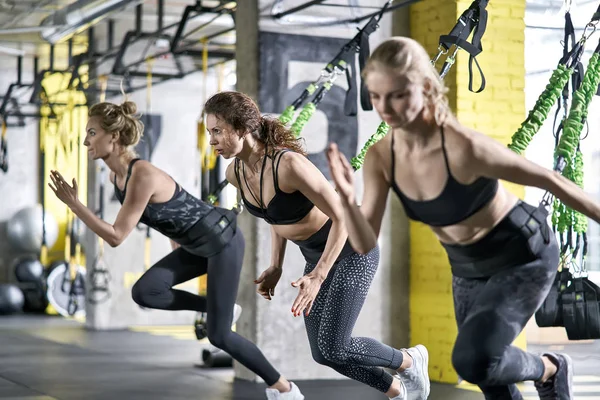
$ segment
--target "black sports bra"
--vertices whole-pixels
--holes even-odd
[[[419,221],[431,226],[447,226],[459,223],[474,214],[490,202],[497,192],[498,180],[481,177],[469,185],[462,184],[455,179],[450,171],[447,154],[445,148],[444,132],[442,126],[441,130],[442,140],[442,149],[448,176],[445,186],[440,195],[434,199],[421,201],[412,200],[405,195],[396,184],[395,175],[394,138],[393,134],[391,150],[392,157],[391,186],[400,199],[409,218],[413,220]]]
[[[268,223],[272,225],[285,225],[297,223],[305,217],[315,205],[299,191],[288,193],[281,191],[278,184],[278,169],[281,158],[284,153],[290,151],[286,149],[273,153],[273,155],[264,157],[259,181],[260,187],[259,199],[252,193],[245,176],[243,164],[236,158],[234,169],[243,200],[249,213],[259,218],[263,218]],[[263,196],[264,171],[267,157],[272,158],[272,166],[275,194],[268,205],[264,205]],[[240,168],[240,164],[242,164],[242,174],[244,174],[244,181],[248,191],[259,205],[258,207],[248,202],[241,189]]]

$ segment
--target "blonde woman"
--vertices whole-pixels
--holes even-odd
[[[350,242],[359,253],[366,253],[376,246],[388,193],[391,188],[400,199],[409,218],[429,225],[447,253],[453,274],[453,291],[458,333],[452,356],[452,362],[458,374],[466,381],[479,385],[487,399],[522,399],[515,383],[533,380],[541,399],[572,399],[572,362],[566,354],[547,353],[539,356],[510,345],[546,298],[557,271],[559,256],[557,243],[546,221],[547,213],[544,207],[532,207],[507,191],[498,181],[503,180],[548,190],[569,206],[596,220],[600,221],[600,207],[575,184],[556,173],[530,162],[491,138],[462,125],[449,110],[444,84],[430,63],[428,55],[422,46],[412,39],[397,37],[383,42],[371,55],[364,73],[371,100],[380,117],[391,126],[390,134],[368,150],[364,165],[364,196],[360,209],[355,202],[352,168],[334,144],[329,147],[328,158],[331,172],[344,206]]]
[[[111,171],[110,179],[114,184],[115,193],[122,206],[113,224],[103,221],[77,199],[77,182],[70,186],[56,170],[52,172],[50,186],[58,197],[93,231],[113,247],[120,245],[140,221],[176,242],[179,246],[145,272],[132,288],[132,299],[142,307],[166,310],[188,310],[207,312],[207,330],[210,343],[230,354],[233,358],[262,378],[268,386],[267,397],[271,399],[300,400],[304,399],[297,386],[280,375],[253,343],[231,330],[245,246],[244,237],[236,225],[237,216],[233,211],[209,205],[191,195],[167,174],[147,161],[138,159],[132,149],[139,141],[143,133],[143,126],[138,118],[135,103],[127,101],[123,104],[99,103],[90,108],[84,143],[92,160],[102,159]],[[179,284],[207,273],[207,297],[172,288]]]

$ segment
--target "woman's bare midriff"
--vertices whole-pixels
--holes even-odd
[[[315,206],[302,220],[294,224],[284,225],[273,225],[275,231],[281,236],[289,240],[303,240],[307,239],[320,230],[329,218],[319,209]]]
[[[474,243],[481,239],[495,227],[510,211],[514,207],[518,200],[516,196],[509,192],[500,184],[499,185],[496,194],[490,202],[475,214],[455,225],[440,227],[430,227],[434,233],[442,243],[451,244],[465,245]]]

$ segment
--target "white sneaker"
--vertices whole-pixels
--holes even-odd
[[[279,390],[272,388],[266,388],[266,395],[268,400],[304,400],[304,395],[300,391],[298,387],[292,382],[290,382],[291,390],[288,392],[281,393]]]
[[[235,325],[241,315],[242,311],[242,307],[240,305],[236,304],[234,304],[234,311],[233,315],[232,326]]]
[[[398,375],[395,375],[395,378],[399,380],[400,384],[400,391],[401,391],[399,395],[389,399],[392,400],[406,400],[407,398],[407,390],[403,381]]]
[[[407,393],[406,400],[426,400],[430,393],[430,382],[428,372],[428,352],[425,346],[421,345],[417,345],[417,346],[406,349],[406,351],[411,356],[413,363],[411,367],[401,372],[397,373],[397,376],[404,382]]]

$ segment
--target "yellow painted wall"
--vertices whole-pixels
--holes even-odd
[[[483,51],[477,58],[484,72],[487,83],[485,90],[477,94],[468,91],[468,53],[460,51],[457,61],[445,80],[450,90],[448,95],[450,105],[462,123],[489,135],[504,143],[508,143],[512,135],[526,116],[524,86],[525,82],[524,47],[525,26],[524,22],[525,0],[490,1],[488,8],[488,26],[482,41]],[[428,347],[430,354],[429,372],[432,380],[440,382],[456,383],[458,378],[451,364],[451,354],[457,331],[454,315],[450,267],[445,252],[432,232],[421,223],[410,222],[410,307],[411,345],[422,343]],[[411,37],[423,44],[432,57],[436,54],[440,35],[449,33],[463,11],[467,9],[472,1],[454,0],[423,0],[411,7],[410,14]],[[503,182],[508,189],[522,198],[524,194],[524,188]],[[524,333],[515,342],[523,349],[526,343]],[[474,89],[479,88],[479,77],[476,68],[474,74]],[[444,61],[443,56],[438,65],[438,71]]]
[[[77,181],[79,188],[79,199],[83,204],[87,204],[87,151],[83,143],[87,118],[87,108],[84,93],[71,90],[65,90],[71,76],[69,73],[47,73],[41,84],[45,89],[50,103],[64,105],[55,105],[54,108],[57,118],[42,117],[40,121],[40,150],[45,151],[45,165],[43,175],[40,179],[44,179],[45,208],[55,217],[59,225],[59,236],[54,246],[49,250],[47,262],[65,259],[65,234],[67,227],[67,215],[69,211],[68,207],[58,199],[48,186],[50,170],[58,170],[69,183],[74,177]],[[41,106],[42,115],[50,116],[50,110],[48,106]],[[80,264],[85,265],[83,258]]]

